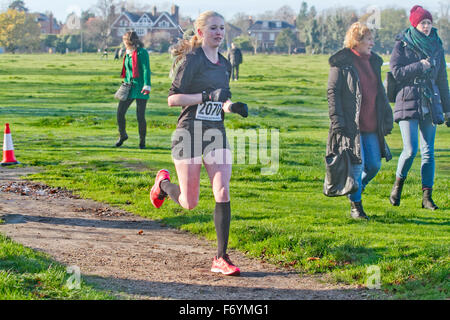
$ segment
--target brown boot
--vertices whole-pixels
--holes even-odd
[[[423,193],[422,208],[433,210],[439,209],[438,208],[438,207],[434,202],[432,199],[432,188],[424,188],[422,189]]]
[[[396,177],[396,179],[389,198],[390,202],[393,206],[399,206],[400,204],[401,195],[405,179]]]
[[[364,219],[369,220],[369,218],[364,211],[362,204],[362,201],[358,202],[356,202],[350,201],[351,205],[351,217],[354,219]]]

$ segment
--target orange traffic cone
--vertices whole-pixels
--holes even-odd
[[[1,163],[2,166],[18,164],[20,163],[15,159],[14,153],[14,149],[10,130],[8,122],[7,124],[6,122],[4,134],[3,151],[3,159]]]

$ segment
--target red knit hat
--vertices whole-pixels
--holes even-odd
[[[431,13],[422,7],[418,5],[415,5],[410,11],[410,15],[409,19],[413,27],[417,27],[417,26],[422,20],[427,19],[431,20],[431,22],[433,21]]]

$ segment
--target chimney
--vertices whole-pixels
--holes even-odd
[[[254,25],[253,24],[253,20],[252,16],[250,16],[248,17],[249,25],[250,26]]]
[[[171,10],[171,15],[172,15],[174,19],[177,24],[179,23],[179,7],[176,5],[172,5]]]
[[[53,15],[50,11],[49,18],[49,34],[53,34]]]
[[[115,16],[116,10],[115,5],[111,5],[109,13],[109,18],[111,18],[111,19]]]
[[[155,18],[157,14],[157,10],[156,6],[153,6],[152,9],[152,14]]]

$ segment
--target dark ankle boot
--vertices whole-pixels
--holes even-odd
[[[351,217],[354,219],[364,219],[369,220],[369,218],[364,211],[361,200],[360,202],[356,202],[350,201],[351,205]]]
[[[116,147],[120,147],[123,143],[125,141],[129,138],[128,137],[125,133],[125,135],[120,135],[119,139],[118,140],[115,145]]]
[[[405,179],[396,177],[396,179],[389,198],[390,202],[393,206],[399,206],[400,204],[401,195]]]
[[[426,188],[422,189],[423,193],[422,208],[433,210],[439,209],[438,208],[437,206],[432,199],[432,189],[430,188]]]
[[[141,149],[145,149],[145,138],[140,138],[139,148]]]

